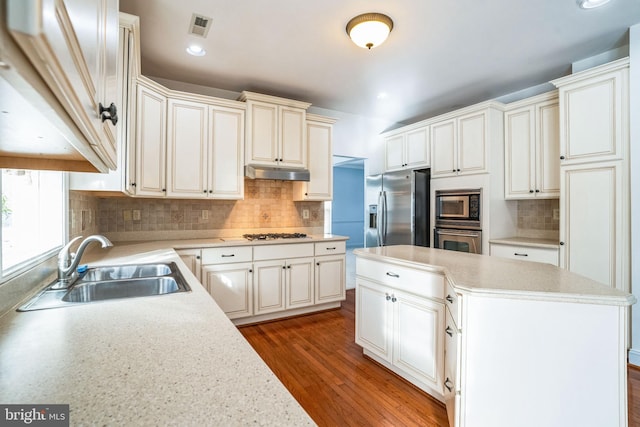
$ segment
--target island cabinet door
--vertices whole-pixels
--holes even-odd
[[[444,314],[444,304],[427,299],[421,298],[394,290],[390,297],[393,307],[395,345],[393,352],[393,364],[399,367],[430,386],[442,394],[443,388],[443,368],[444,351],[443,344]]]
[[[393,337],[392,334],[392,325],[393,317],[392,310],[393,306],[390,302],[391,297],[391,293],[387,288],[381,287],[372,282],[359,278],[358,277],[356,287],[356,343],[365,349],[391,363]]]

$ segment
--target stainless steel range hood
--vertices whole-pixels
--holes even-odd
[[[245,165],[245,176],[251,179],[287,180],[288,181],[310,181],[310,172],[306,169],[284,168],[269,167],[254,165]]]

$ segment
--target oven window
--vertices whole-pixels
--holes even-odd
[[[453,241],[445,240],[443,243],[443,249],[463,252],[467,252],[467,253],[471,252],[469,243],[465,242],[457,241]]]

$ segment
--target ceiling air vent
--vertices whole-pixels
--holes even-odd
[[[206,37],[211,26],[212,18],[200,15],[194,13],[192,16],[189,28],[189,34],[198,35],[196,36]]]

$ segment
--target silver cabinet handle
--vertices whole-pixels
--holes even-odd
[[[445,380],[444,385],[450,393],[453,389],[453,384],[448,377]]]
[[[518,252],[514,253],[514,256],[519,256],[526,257],[529,255],[525,253],[516,253]]]
[[[454,301],[452,297],[450,297],[452,296],[448,294],[445,298],[449,303],[453,303]]]
[[[397,274],[392,272],[387,272],[386,275],[392,277],[397,278],[401,277]]]
[[[453,330],[449,327],[451,326],[447,326],[445,330],[446,333],[451,337],[453,337]]]

